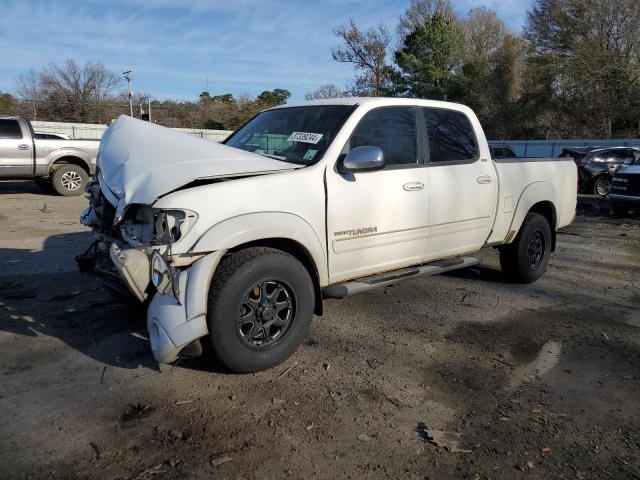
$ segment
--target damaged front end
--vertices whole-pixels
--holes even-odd
[[[144,302],[152,293],[152,288],[163,294],[172,292],[177,301],[180,302],[179,271],[172,259],[171,251],[172,245],[185,235],[197,221],[197,214],[186,210],[159,210],[147,205],[129,205],[120,218],[116,216],[117,197],[96,177],[86,188],[91,205],[82,212],[80,222],[94,230],[95,240],[85,253],[76,257],[76,261],[81,271],[97,273],[107,287],[121,295],[131,296],[140,302]]]
[[[117,199],[109,199],[112,193],[101,177],[92,181],[87,187],[91,205],[81,214],[81,223],[93,228],[95,240],[86,253],[75,258],[80,269],[97,275],[106,286],[120,296],[125,296],[147,305],[147,325],[151,349],[157,361],[163,363],[173,362],[186,348],[198,352],[199,339],[208,333],[206,321],[206,288],[211,272],[216,266],[222,252],[210,254],[172,254],[172,246],[188,233],[199,218],[195,212],[176,209],[158,209],[148,205],[132,204],[127,206],[119,219],[117,213]],[[186,291],[187,281],[192,292]]]

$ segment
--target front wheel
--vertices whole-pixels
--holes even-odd
[[[55,169],[51,176],[51,184],[56,193],[63,196],[75,196],[80,195],[83,193],[89,177],[86,171],[80,166],[72,164],[62,164],[64,165],[54,167]]]
[[[515,283],[532,283],[542,276],[546,269],[550,257],[552,240],[551,226],[545,217],[536,213],[528,213],[525,218],[518,234],[512,244],[501,246],[500,251],[500,261],[503,272]]]
[[[215,355],[230,370],[240,373],[252,373],[276,366],[291,356],[306,337],[312,320],[314,307],[314,287],[307,269],[294,257],[286,253],[272,248],[256,247],[233,253],[224,258],[215,272],[210,289],[207,319],[211,342]]]

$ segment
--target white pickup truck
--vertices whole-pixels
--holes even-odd
[[[572,222],[576,205],[577,170],[573,161],[561,159],[491,159],[484,133],[474,112],[463,105],[415,99],[343,98],[280,106],[261,112],[220,145],[123,116],[103,135],[96,180],[88,186],[92,205],[84,211],[81,221],[95,229],[96,243],[77,259],[81,268],[95,270],[108,279],[122,281],[139,301],[149,301],[147,319],[151,347],[158,362],[172,362],[182,353],[196,354],[203,336],[208,338],[219,361],[235,372],[255,372],[278,364],[290,356],[306,336],[314,313],[322,314],[322,298],[337,298],[422,275],[431,275],[471,265],[479,260],[468,255],[486,246],[498,247],[503,270],[513,281],[527,283],[537,280],[544,272],[555,245],[556,230]]]

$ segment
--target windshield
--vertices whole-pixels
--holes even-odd
[[[298,164],[309,165],[316,163],[323,155],[352,109],[352,105],[326,105],[322,106],[293,107],[270,110],[260,113],[229,138],[225,143],[226,145],[280,160]]]

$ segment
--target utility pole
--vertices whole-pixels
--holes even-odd
[[[128,92],[129,102],[130,112],[130,116],[133,117],[133,105],[132,100],[133,94],[131,86],[132,79],[131,75],[133,71],[129,70],[122,73],[126,79],[128,84]]]
[[[150,96],[145,96],[140,98],[140,111],[141,119],[145,120],[144,116],[143,101],[146,100],[147,102],[147,116],[146,120],[150,122],[152,121],[151,118],[151,103]]]

